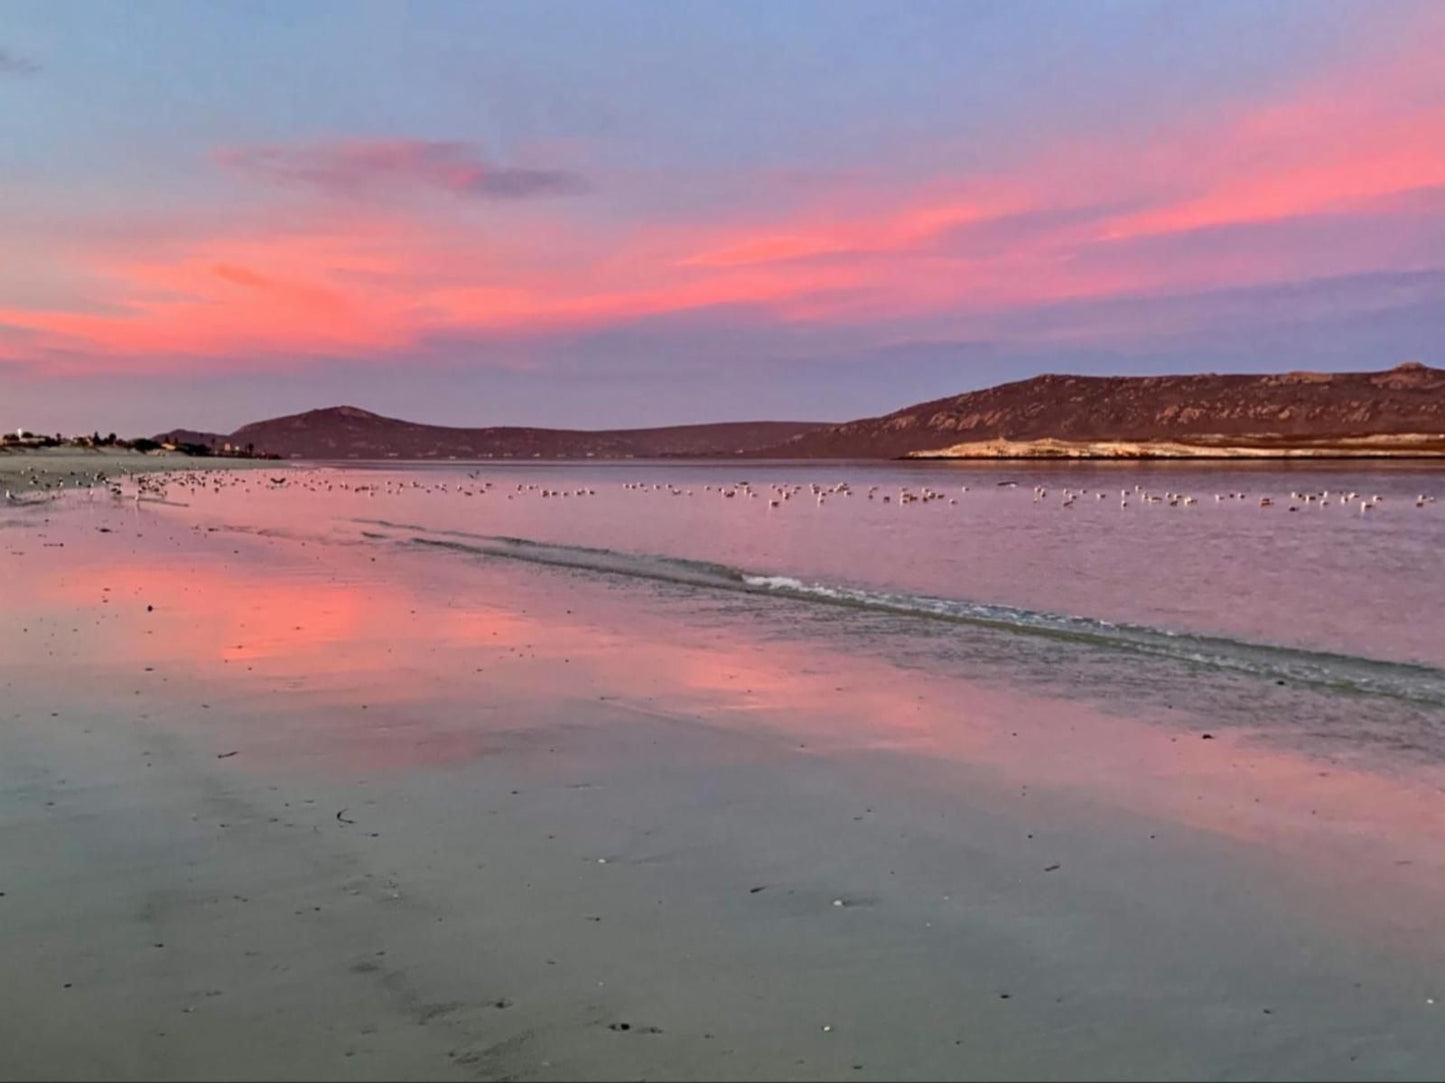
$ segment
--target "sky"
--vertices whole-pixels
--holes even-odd
[[[1445,4],[1402,0],[986,2],[819,0],[393,3],[314,0],[0,0],[0,427],[144,434],[179,426],[225,432],[252,420],[344,403],[408,419],[455,425],[523,424],[599,428],[762,418],[844,420],[1047,371],[1096,374],[1378,369],[1409,361],[1445,365]]]

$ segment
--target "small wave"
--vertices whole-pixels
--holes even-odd
[[[395,530],[422,531],[428,536],[413,536],[412,543],[534,563],[736,590],[744,587],[742,571],[717,563],[625,552],[602,548],[550,543],[508,536],[480,535],[462,531],[436,530],[413,524],[401,524],[383,520],[368,519],[356,521]]]
[[[1345,694],[1380,695],[1445,708],[1445,671],[1427,666],[1232,639],[984,603],[867,590],[832,584],[806,583],[786,576],[744,576],[745,585],[774,594],[968,624],[1145,654],[1195,666],[1230,671],[1293,685],[1307,685]]]
[[[443,530],[379,520],[359,520],[371,525],[412,532],[411,543],[478,555],[852,608],[1068,641],[1074,644],[1132,652],[1199,668],[1211,669],[1346,695],[1384,696],[1433,707],[1445,707],[1445,671],[1429,666],[1267,644],[992,604],[807,581],[790,576],[749,572],[713,562]]]
[[[742,575],[743,583],[749,586],[771,590],[781,590],[804,591],[809,589],[807,585],[801,581],[791,577],[783,576],[772,576]]]

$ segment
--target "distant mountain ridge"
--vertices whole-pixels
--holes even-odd
[[[458,428],[417,423],[386,417],[352,406],[337,406],[251,423],[225,435],[178,428],[155,437],[162,442],[198,444],[220,448],[229,445],[290,458],[327,459],[406,459],[565,458],[706,457],[738,455],[756,448],[782,442],[827,424],[816,422],[740,422],[633,429],[591,431],[522,427]]]
[[[1412,362],[1378,373],[1218,374],[1136,377],[1045,375],[910,406],[886,415],[816,429],[750,455],[793,458],[891,458],[932,453],[963,456],[976,444],[982,457],[994,457],[996,450],[984,453],[983,444],[1060,441],[1077,446],[1107,442],[1147,445],[1167,443],[1282,450],[1297,447],[1327,448],[1331,441],[1427,434],[1445,447],[1445,371]]]
[[[1325,455],[1333,448],[1394,453],[1445,451],[1445,370],[1411,363],[1375,373],[1216,374],[1134,377],[1044,375],[909,406],[886,415],[843,423],[768,421],[594,431],[517,427],[460,428],[429,425],[389,418],[351,406],[338,406],[252,423],[226,435],[178,429],[158,436],[158,440],[244,449],[310,459],[613,459],[658,457],[889,458],[934,454],[950,457],[1073,456],[1145,457],[1153,447],[1265,453],[1304,449]]]

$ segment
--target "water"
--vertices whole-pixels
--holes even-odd
[[[1438,467],[1392,464],[707,463],[390,464],[289,472],[283,484],[252,473],[215,493],[210,482],[183,496],[197,513],[274,530],[326,531],[337,540],[432,549],[439,556],[551,565],[649,588],[710,597],[733,618],[850,640],[850,647],[933,669],[961,664],[967,672],[1136,710],[1181,706],[1217,723],[1259,723],[1324,741],[1376,745],[1445,758],[1445,520],[1445,501],[1416,506],[1419,497],[1445,496],[1445,475]],[[939,500],[904,502],[902,493],[941,495]]]
[[[1445,495],[1445,474],[1437,468],[1220,466],[708,463],[679,465],[412,466],[359,471],[378,496],[332,490],[331,513],[475,534],[715,563],[761,577],[785,577],[813,585],[919,596],[1401,662],[1445,665],[1445,502],[1415,508],[1417,495]],[[1145,504],[1132,489],[1193,494],[1195,505]],[[899,486],[944,492],[948,500],[899,505]],[[1365,516],[1333,495],[1353,491],[1385,499]],[[829,489],[846,481],[854,493],[817,502],[807,485]],[[805,487],[779,508],[768,507],[773,485]],[[1330,506],[1290,500],[1290,492],[1331,492]],[[595,496],[540,497],[540,491],[595,491]],[[1064,488],[1087,491],[1064,509]],[[1245,499],[1215,503],[1215,493],[1245,493]],[[744,480],[758,496],[750,499],[736,485]],[[1120,490],[1131,491],[1129,508],[1120,508]],[[1261,496],[1272,496],[1275,507],[1258,508]],[[1034,500],[1036,484],[1047,486],[1047,496]]]

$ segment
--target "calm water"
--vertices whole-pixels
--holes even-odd
[[[784,463],[446,464],[325,467],[234,476],[229,482],[171,486],[170,496],[207,521],[378,546],[432,547],[439,559],[522,560],[608,578],[620,588],[690,596],[729,618],[760,622],[780,635],[826,635],[919,667],[964,666],[969,674],[1090,698],[1130,711],[1184,707],[1208,720],[1268,725],[1315,738],[1445,758],[1445,499],[1416,506],[1420,497],[1445,497],[1445,472],[1408,465],[868,464]],[[904,501],[931,489],[941,499]]]
[[[787,576],[806,583],[995,605],[1392,660],[1445,665],[1445,502],[1416,508],[1418,495],[1445,495],[1445,474],[1435,469],[1216,468],[1111,466],[769,465],[586,465],[471,468],[423,466],[365,471],[360,479],[330,470],[311,479],[333,485],[324,504],[313,488],[291,494],[250,478],[269,498],[248,503],[248,510],[378,519],[389,523],[718,563],[759,576]],[[1133,490],[1139,484],[1152,493],[1181,492],[1199,500],[1189,506],[1147,503]],[[1335,496],[1352,491],[1385,499],[1365,515]],[[945,492],[946,500],[900,504],[899,488]],[[808,485],[829,489],[850,484],[853,496],[828,495],[820,505]],[[1331,493],[1329,506],[1290,499],[1291,492]],[[773,485],[803,488],[775,509]],[[339,491],[340,484],[376,486],[376,494]],[[1065,509],[1064,489],[1082,493]],[[1245,493],[1245,499],[1214,500],[1226,493]],[[1275,507],[1260,509],[1260,497],[1271,496]],[[1048,494],[1035,500],[1034,485],[1045,485]],[[570,494],[542,498],[541,489]]]

